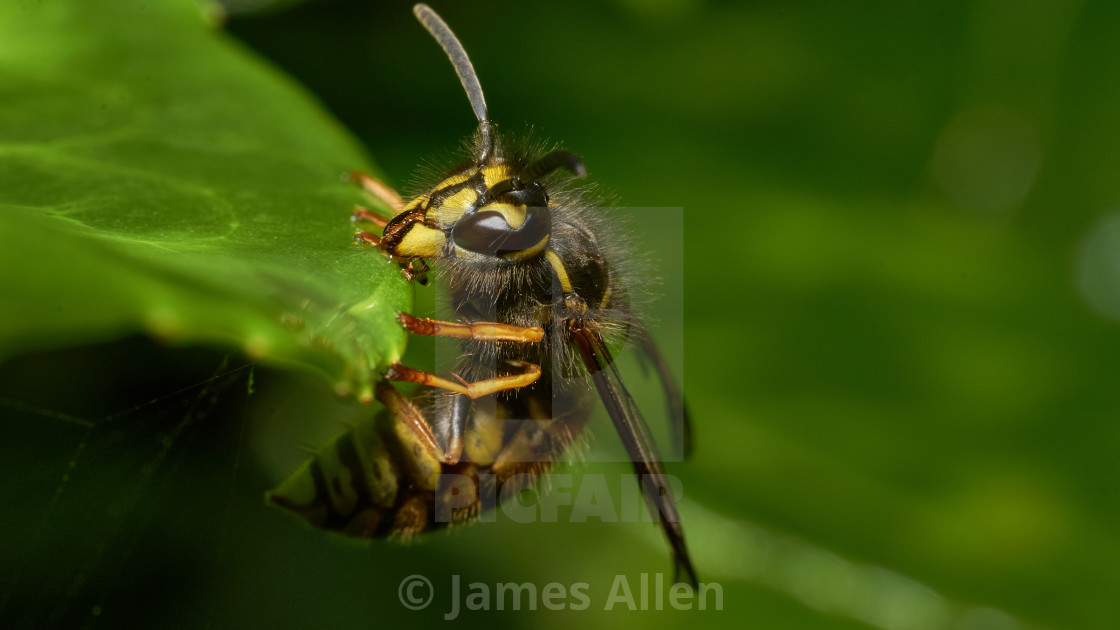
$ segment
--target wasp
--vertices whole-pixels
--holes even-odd
[[[268,496],[272,502],[300,514],[315,525],[356,537],[408,536],[437,527],[470,520],[536,480],[577,441],[591,413],[591,389],[597,392],[627,450],[646,502],[671,546],[677,572],[697,584],[674,500],[645,420],[620,377],[611,347],[628,338],[655,367],[667,396],[675,435],[689,451],[690,433],[679,390],[647,330],[632,313],[624,264],[628,255],[615,225],[575,181],[587,173],[581,158],[565,150],[542,151],[499,135],[489,117],[481,85],[464,48],[445,22],[425,4],[416,4],[413,13],[448,55],[471,103],[479,127],[468,141],[469,158],[420,195],[407,202],[389,186],[365,174],[352,174],[367,192],[393,211],[391,218],[360,207],[351,218],[381,228],[381,234],[359,228],[355,240],[378,249],[399,265],[407,281],[424,283],[432,271],[443,281],[457,321],[441,321],[400,313],[397,320],[412,334],[457,338],[460,357],[451,378],[394,363],[375,389],[385,411],[332,442]],[[427,387],[428,394],[408,399],[391,383],[408,381]]]

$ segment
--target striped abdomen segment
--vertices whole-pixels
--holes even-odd
[[[587,415],[579,411],[550,418],[536,411],[537,405],[529,404],[530,414],[541,419],[505,420],[509,407],[489,399],[475,407],[464,437],[464,455],[457,465],[440,464],[417,441],[414,434],[386,413],[358,421],[350,430],[331,441],[266,496],[270,502],[298,514],[314,526],[355,537],[406,536],[471,519],[532,483],[564,453],[583,429]]]

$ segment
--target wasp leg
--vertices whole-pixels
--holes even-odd
[[[445,460],[445,454],[438,444],[429,424],[420,411],[406,398],[402,395],[388,381],[382,381],[377,386],[376,397],[387,409],[399,425],[405,427],[414,438],[406,440],[402,439],[403,443],[412,446],[413,457],[419,459],[421,454],[418,450],[424,451],[431,457],[441,462]]]
[[[541,369],[539,365],[519,360],[510,360],[506,362],[515,367],[522,368],[523,372],[519,374],[499,376],[470,383],[460,383],[451,381],[432,374],[396,363],[391,366],[386,376],[387,380],[410,382],[441,388],[458,394],[462,394],[473,400],[484,396],[507,390],[525,387],[537,381],[541,375]]]
[[[400,313],[397,320],[411,332],[421,335],[432,336],[440,336],[487,341],[508,341],[534,343],[543,340],[543,329],[539,327],[524,327],[506,324],[486,322],[477,322],[469,324],[455,323],[415,317],[405,313]]]
[[[354,241],[358,243],[373,246],[379,245],[380,241],[380,237],[370,232],[362,230],[355,231]]]
[[[354,171],[349,174],[350,179],[358,184],[367,192],[375,198],[389,206],[395,213],[402,209],[405,203],[401,196],[394,189],[377,179],[367,174],[358,171]]]
[[[416,280],[421,286],[427,286],[427,272],[431,269],[423,259],[417,259],[413,258],[408,261],[407,265],[402,264],[401,272],[409,282]],[[418,260],[419,266],[415,266]]]
[[[388,224],[389,219],[372,211],[367,208],[360,206],[356,206],[354,211],[351,216],[351,222],[366,222],[371,223],[382,229]]]

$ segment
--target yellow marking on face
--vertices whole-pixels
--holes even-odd
[[[550,240],[550,236],[547,233],[538,243],[524,250],[513,252],[503,255],[503,258],[518,260],[526,260],[534,257],[540,253],[546,247]]]
[[[524,222],[527,216],[527,208],[523,205],[515,205],[504,203],[490,203],[479,209],[482,211],[495,211],[502,215],[506,222],[512,229],[518,229]]]
[[[548,250],[546,254],[548,258],[549,262],[557,276],[564,293],[572,293],[573,289],[569,276],[559,256],[552,250]]]
[[[472,207],[478,202],[478,194],[474,189],[466,188],[443,200],[439,207],[429,208],[426,214],[426,218],[443,227],[449,227],[461,218],[467,209]]]
[[[600,309],[604,309],[608,307],[611,295],[610,287],[607,287],[599,306]]]
[[[456,258],[466,260],[485,260],[486,255],[471,251],[455,244],[454,248],[454,252],[453,256]]]
[[[471,173],[468,172],[450,176],[434,187],[433,192],[437,192],[446,188],[460,184],[470,179]]]
[[[393,253],[402,257],[434,258],[442,256],[443,249],[446,242],[446,238],[443,232],[418,223],[416,223],[405,235]]]
[[[415,198],[409,202],[393,216],[398,216],[422,207],[428,203],[429,197],[428,193]]]
[[[499,164],[501,165],[490,166],[483,169],[482,172],[486,188],[490,188],[503,181],[510,179],[514,174],[511,166],[507,164]]]

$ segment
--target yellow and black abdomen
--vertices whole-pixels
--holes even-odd
[[[416,442],[415,436],[385,412],[355,423],[350,430],[328,443],[266,496],[270,502],[300,516],[314,526],[355,538],[404,537],[474,518],[532,483],[552,466],[581,434],[588,414],[582,404],[566,404],[568,411],[553,417],[548,400],[527,396],[504,402],[491,397],[472,406],[464,438],[463,458],[457,465],[440,464]],[[448,397],[436,397],[424,406],[441,407],[450,404]],[[450,414],[450,410],[428,408],[428,412]]]

